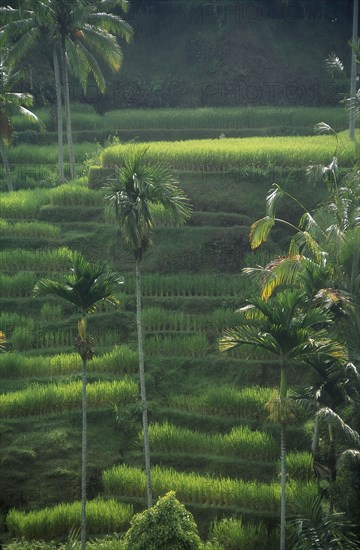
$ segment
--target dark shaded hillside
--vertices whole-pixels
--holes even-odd
[[[351,61],[348,42],[351,37],[352,0],[291,0],[287,2],[279,0],[230,0],[205,2],[197,0],[133,0],[129,11],[125,17],[134,27],[134,42],[124,46],[124,63],[122,71],[116,75],[108,75],[107,93],[103,96],[98,92],[94,83],[90,83],[86,100],[101,111],[122,107],[180,107],[270,105],[304,105],[315,106],[336,104],[348,88],[346,77],[336,81],[326,72],[324,59],[334,51],[343,60],[346,70]],[[28,81],[38,101],[53,102],[51,60],[45,60],[40,69],[35,69],[38,55],[27,65],[32,72]],[[73,100],[84,100],[80,85],[74,81],[72,88]]]

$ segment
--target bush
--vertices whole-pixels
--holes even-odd
[[[132,520],[132,526],[125,535],[125,550],[196,550],[201,548],[201,541],[198,534],[196,524],[192,515],[176,498],[174,492],[169,492],[163,497],[159,499],[156,505],[140,514],[136,514]]]

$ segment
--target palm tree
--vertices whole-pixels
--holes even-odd
[[[345,518],[343,513],[333,512],[328,510],[322,496],[304,495],[299,495],[299,500],[293,503],[293,514],[288,523],[294,527],[291,538],[291,549],[296,550],[349,550],[358,548],[358,541],[354,535],[350,530],[352,526],[350,522]]]
[[[117,41],[116,36],[124,38],[127,42],[131,41],[133,32],[131,26],[120,17],[108,12],[118,5],[122,10],[127,11],[128,5],[127,0],[113,0],[100,3],[94,0],[49,0],[53,23],[61,53],[63,80],[63,90],[66,118],[71,177],[76,178],[76,168],[72,137],[68,64],[86,92],[88,75],[92,74],[101,93],[105,91],[105,81],[103,73],[98,62],[99,59],[113,71],[120,71],[123,57],[121,48]]]
[[[321,308],[304,309],[304,293],[298,290],[287,289],[273,296],[267,301],[259,297],[255,298],[239,311],[245,314],[245,319],[239,326],[226,331],[220,341],[220,351],[227,352],[244,346],[250,350],[260,350],[275,357],[279,365],[280,375],[279,398],[269,403],[270,414],[272,419],[280,423],[281,450],[281,507],[280,530],[280,550],[285,550],[286,506],[285,482],[286,478],[285,462],[286,458],[286,426],[292,414],[291,405],[287,398],[288,386],[287,378],[289,369],[300,363],[308,363],[315,358],[327,361],[331,359],[342,360],[346,357],[346,352],[342,346],[329,338],[324,327],[330,324],[332,320],[331,316]]]
[[[33,105],[33,98],[31,94],[11,91],[21,76],[20,72],[12,73],[0,62],[0,148],[4,166],[6,182],[9,192],[14,191],[13,186],[10,167],[7,150],[12,141],[13,128],[11,120],[12,116],[16,114],[22,115],[34,123],[41,124],[36,115],[27,108]]]
[[[81,315],[77,325],[78,333],[76,344],[77,350],[82,360],[82,447],[81,492],[82,507],[81,524],[81,548],[84,549],[86,544],[86,491],[87,435],[87,403],[86,399],[87,373],[87,360],[93,358],[92,341],[87,332],[87,314],[96,311],[97,305],[104,301],[117,305],[118,301],[114,294],[122,282],[122,278],[117,274],[109,269],[106,264],[89,262],[79,253],[75,252],[70,255],[71,266],[71,273],[62,281],[43,279],[37,282],[34,288],[34,296],[54,295],[65,300],[74,306]]]
[[[25,0],[19,9],[4,7],[0,8],[0,14],[4,21],[0,35],[0,45],[8,46],[7,59],[9,64],[13,65],[19,62],[28,51],[43,38],[50,44],[53,58],[57,104],[59,158],[59,180],[64,181],[62,154],[62,106],[61,95],[64,99],[71,178],[76,177],[76,169],[72,135],[68,65],[86,92],[88,76],[92,75],[101,93],[105,92],[105,80],[99,60],[113,71],[120,70],[122,62],[122,50],[115,37],[119,36],[130,42],[133,32],[131,26],[119,16],[109,12],[118,7],[127,12],[128,4],[127,0],[104,0],[100,3],[94,0]]]
[[[148,508],[152,507],[152,493],[150,467],[150,449],[148,427],[148,419],[144,365],[143,339],[141,317],[141,279],[140,266],[143,255],[151,244],[152,233],[156,223],[153,207],[160,205],[171,214],[174,223],[181,224],[190,216],[190,207],[183,191],[177,187],[177,181],[166,166],[161,163],[151,165],[146,162],[146,156],[147,148],[132,145],[125,152],[122,166],[118,173],[118,177],[107,186],[107,193],[105,199],[114,210],[122,237],[126,245],[133,251],[135,262],[136,294],[136,310],[139,369],[144,446]]]

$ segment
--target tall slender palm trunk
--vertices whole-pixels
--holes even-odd
[[[72,136],[71,113],[70,102],[70,96],[69,85],[68,72],[66,60],[65,44],[63,43],[61,44],[62,64],[63,75],[64,91],[64,100],[65,106],[66,124],[67,138],[69,159],[70,163],[70,171],[71,179],[76,179],[76,167],[74,151]]]
[[[139,364],[139,376],[140,382],[141,404],[144,441],[145,468],[146,476],[147,504],[148,509],[152,507],[152,490],[150,464],[150,447],[148,425],[148,417],[146,393],[144,363],[143,340],[141,317],[141,280],[139,259],[136,259],[136,311],[137,333],[138,346]]]
[[[56,99],[57,107],[57,120],[58,142],[58,159],[59,181],[61,183],[65,182],[64,171],[63,146],[63,115],[62,110],[61,87],[60,73],[59,66],[58,57],[56,49],[56,45],[54,43],[53,50],[53,62],[55,78]]]
[[[87,363],[85,358],[82,361],[82,453],[81,476],[81,550],[85,550],[86,546],[86,505],[87,497],[86,492],[87,474],[87,395],[86,391],[87,387]]]
[[[320,433],[320,424],[319,420],[317,416],[315,416],[314,427],[312,440],[311,447],[311,451],[314,456],[317,454],[319,445]]]
[[[280,383],[280,450],[281,472],[281,478],[280,482],[281,492],[280,521],[280,550],[285,550],[286,544],[286,417],[287,413],[286,409],[287,387],[286,369],[283,358],[281,358]]]
[[[280,550],[285,550],[286,544],[286,424],[283,422],[281,422],[280,434],[281,442],[281,450],[280,454],[281,462],[281,501],[280,524]]]
[[[8,189],[9,193],[14,191],[11,173],[10,166],[8,158],[7,150],[5,145],[1,144],[0,147],[5,172],[5,176],[6,182]]]

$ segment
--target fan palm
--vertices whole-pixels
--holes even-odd
[[[280,549],[285,550],[286,502],[285,485],[286,473],[285,469],[286,451],[286,426],[291,415],[291,408],[287,399],[288,385],[287,378],[289,369],[300,363],[308,363],[315,358],[327,361],[331,359],[342,360],[346,358],[346,351],[342,346],[329,338],[324,327],[331,323],[332,319],[328,312],[319,307],[306,310],[303,303],[304,295],[302,291],[286,289],[266,301],[259,297],[255,297],[251,302],[239,310],[246,315],[243,322],[233,329],[226,330],[220,341],[220,350],[226,352],[242,347],[251,350],[260,350],[275,357],[279,365],[280,375],[279,398],[269,404],[271,417],[280,423],[281,449],[281,494]]]
[[[75,345],[82,360],[82,462],[81,485],[82,514],[81,521],[81,549],[85,549],[86,539],[86,474],[87,452],[87,404],[86,397],[87,375],[87,360],[93,358],[92,341],[87,332],[87,314],[96,311],[98,304],[104,301],[114,304],[118,303],[115,293],[122,282],[122,278],[116,273],[110,270],[105,264],[88,262],[80,253],[73,253],[70,257],[72,267],[69,275],[62,281],[43,279],[37,282],[34,288],[34,296],[53,295],[65,300],[74,306],[81,315],[77,325],[78,333]]]
[[[8,158],[7,149],[12,142],[13,128],[11,120],[13,115],[19,114],[25,117],[33,123],[41,124],[36,115],[27,108],[33,105],[33,96],[27,93],[15,92],[11,91],[16,84],[20,77],[20,72],[12,73],[0,62],[0,148],[4,166],[6,182],[9,192],[13,191],[13,186],[10,167]]]
[[[152,495],[150,465],[150,451],[148,427],[148,419],[144,365],[143,340],[141,318],[141,280],[140,265],[143,255],[151,244],[152,234],[156,224],[153,207],[160,205],[170,213],[175,224],[182,224],[190,215],[190,208],[186,197],[181,189],[176,185],[177,181],[166,166],[161,163],[151,165],[146,162],[146,156],[147,148],[132,145],[127,150],[124,155],[122,168],[118,171],[118,177],[108,185],[105,199],[115,212],[121,234],[124,241],[134,254],[136,278],[136,310],[139,363],[139,372],[141,395],[141,400],[147,492],[147,504],[150,509],[152,505]]]
[[[60,181],[64,180],[62,157],[62,109],[61,94],[64,98],[71,177],[75,178],[76,170],[72,136],[68,65],[86,92],[87,77],[92,74],[99,89],[103,94],[105,87],[105,80],[99,60],[112,70],[118,71],[122,63],[122,50],[115,37],[120,36],[129,42],[132,37],[132,27],[119,16],[109,12],[117,6],[126,11],[129,3],[125,0],[104,0],[100,2],[93,0],[25,0],[20,10],[7,7],[0,8],[0,14],[4,22],[0,34],[0,45],[8,46],[7,59],[11,65],[18,63],[29,50],[43,38],[50,44],[53,57],[57,103],[59,158],[59,175]]]

